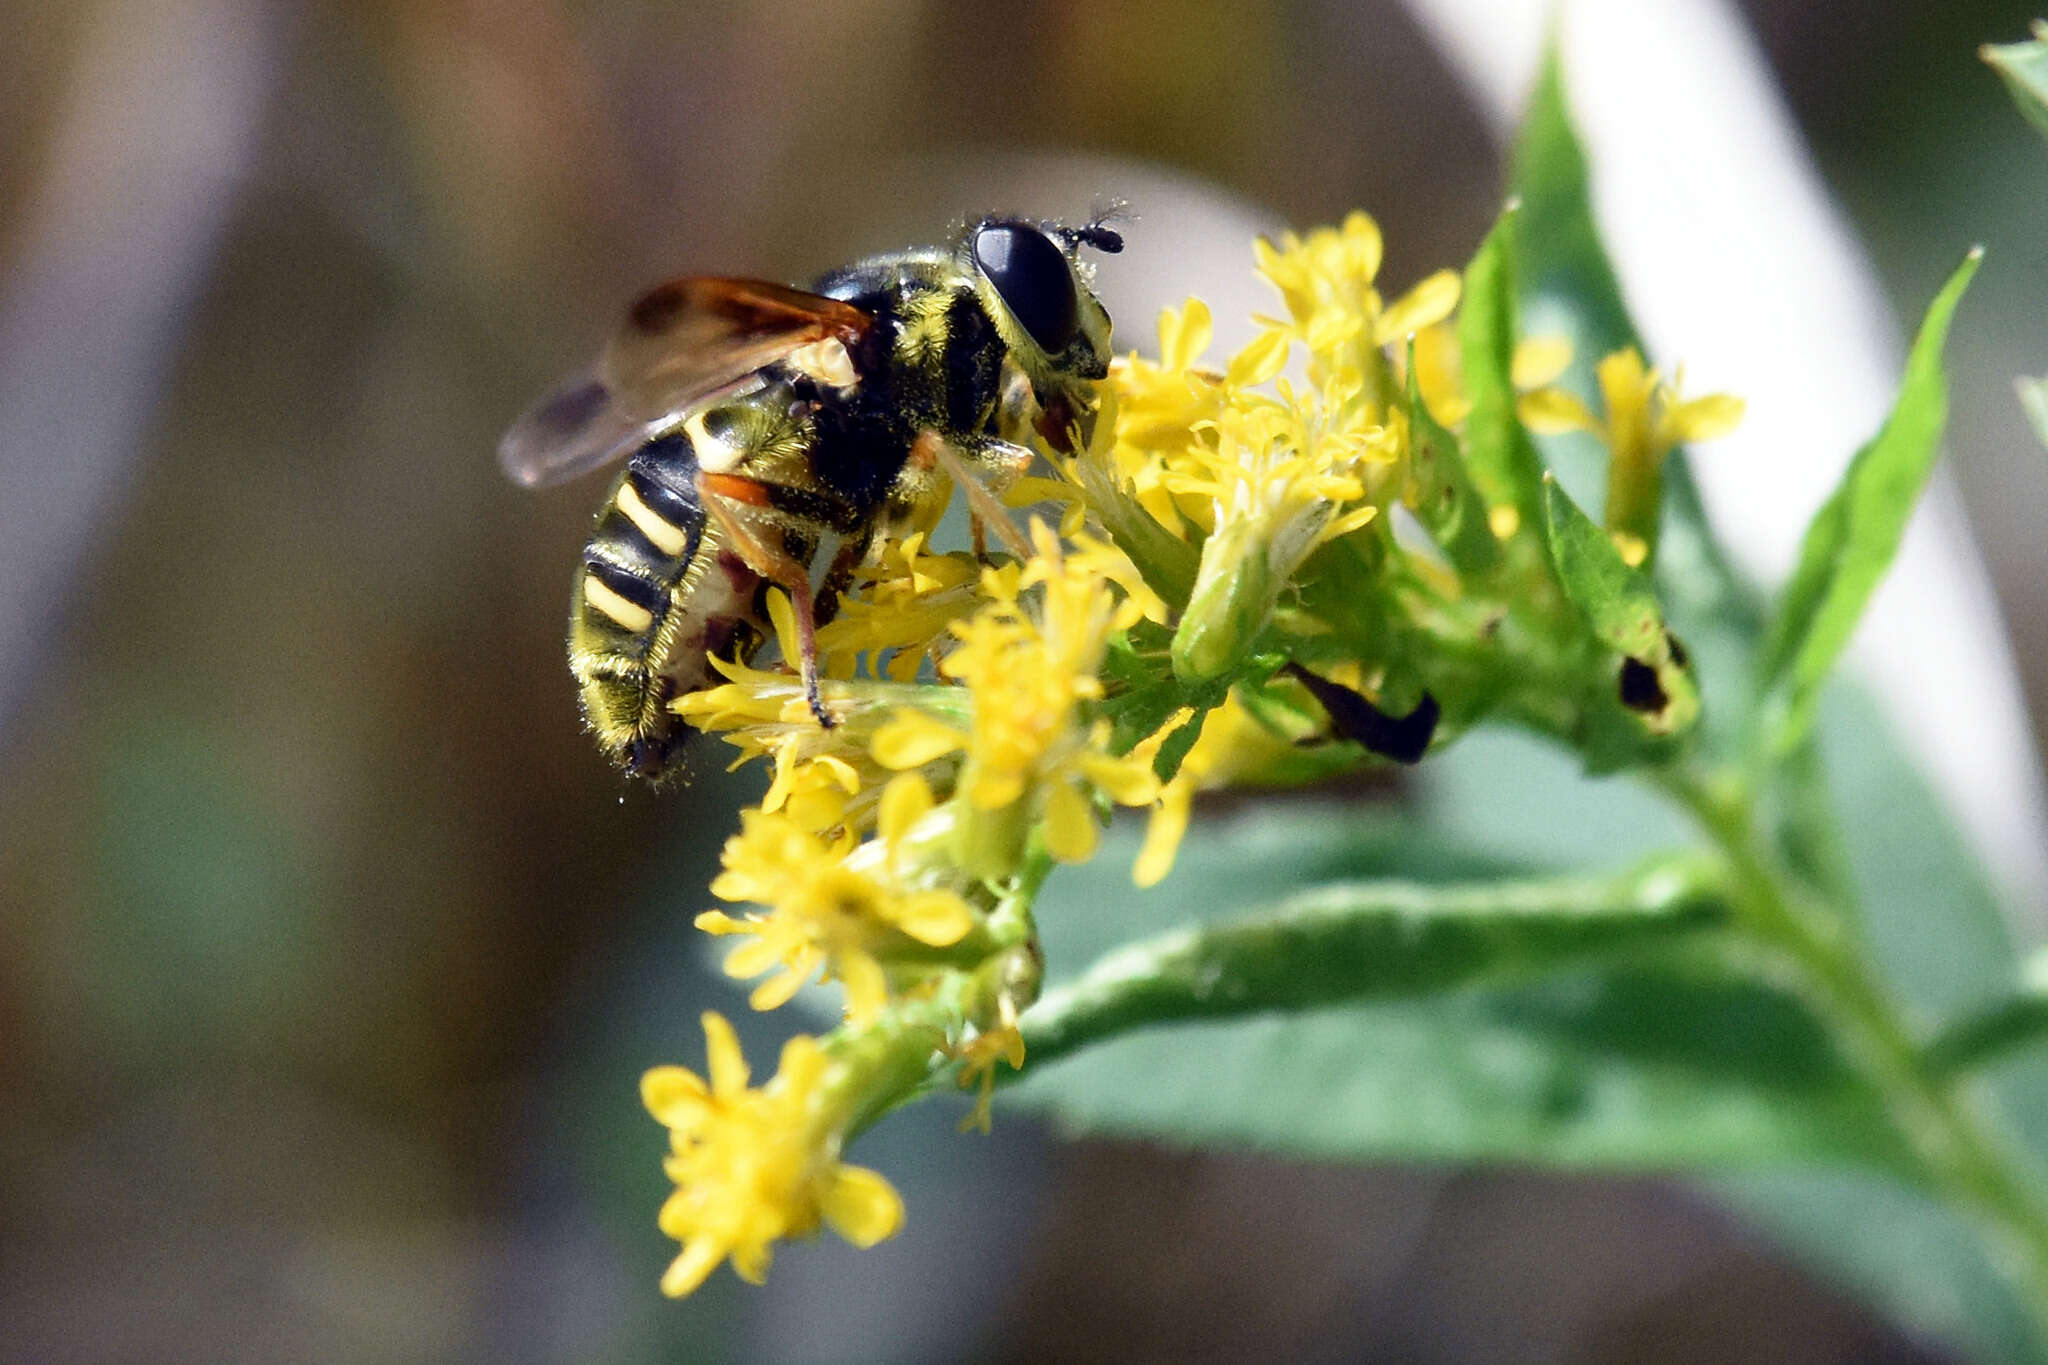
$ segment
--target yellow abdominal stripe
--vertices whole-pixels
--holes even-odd
[[[687,533],[664,518],[647,506],[629,481],[620,485],[617,501],[618,507],[649,541],[663,553],[671,557],[679,556],[689,543]]]
[[[736,464],[742,452],[726,440],[710,434],[705,424],[705,411],[699,410],[684,421],[683,428],[691,443],[692,453],[701,471],[716,473],[729,472]]]
[[[635,633],[647,631],[653,624],[653,616],[648,610],[624,598],[594,574],[586,572],[583,582],[583,593],[586,602],[625,630]]]

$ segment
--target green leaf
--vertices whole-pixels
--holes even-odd
[[[1416,518],[1453,565],[1463,571],[1484,573],[1499,563],[1501,546],[1488,525],[1485,505],[1466,475],[1463,454],[1456,435],[1438,423],[1421,397],[1412,339],[1408,351],[1406,406],[1410,439],[1410,474],[1416,491],[1410,506]]]
[[[1512,204],[1488,234],[1465,274],[1458,329],[1464,383],[1471,408],[1466,420],[1465,466],[1473,484],[1491,507],[1512,506],[1525,526],[1534,526],[1541,510],[1541,464],[1516,412],[1517,397],[1511,378],[1513,354],[1519,338],[1514,256],[1517,212]]]
[[[1569,112],[1559,57],[1553,46],[1546,56],[1516,140],[1509,172],[1510,186],[1522,209],[1521,264],[1525,272],[1524,287],[1530,296],[1564,300],[1574,309],[1575,337],[1601,354],[1641,343],[1622,298],[1620,286],[1600,239],[1591,204],[1589,168]]]
[[[1729,903],[1715,863],[1682,853],[1650,860],[1623,874],[1435,885],[1406,881],[1342,882],[1306,889],[1267,909],[1133,943],[1102,958],[1080,978],[1043,998],[1028,1016],[1027,1038],[1032,1055],[1045,1061],[1120,1031],[1147,1024],[1416,995],[1477,982],[1531,976],[1598,955],[1657,943],[1727,923]]]
[[[1927,1063],[1938,1071],[1955,1074],[1983,1067],[2021,1048],[2039,1046],[2048,1039],[2048,991],[2031,986],[1948,1027],[1927,1046]]]
[[[1225,1143],[1326,1158],[1500,1159],[1553,1165],[1652,1168],[1818,1159],[1906,1169],[1874,1096],[1844,1067],[1817,1024],[1795,1000],[1730,972],[1716,953],[1671,949],[1529,983],[1476,986],[1424,996],[1134,1030],[1054,1062],[1055,1038],[1027,1015],[1033,1058],[1012,1096],[1078,1129],[1194,1143]],[[1047,1004],[1120,934],[1215,922],[1300,885],[1377,872],[1424,881],[1472,877],[1484,864],[1401,822],[1370,820],[1355,812],[1293,808],[1200,827],[1165,886],[1134,896],[1122,879],[1130,849],[1120,847],[1051,880],[1038,908],[1054,989]],[[1486,973],[1470,927],[1412,921],[1419,966],[1382,965],[1375,988],[1397,994]],[[1327,976],[1300,989],[1329,1000]],[[1128,826],[1111,837],[1135,843]]]
[[[1154,733],[1177,712],[1188,707],[1203,712],[1219,703],[1228,691],[1228,684],[1185,687],[1158,666],[1169,639],[1165,631],[1149,622],[1141,622],[1122,638],[1113,641],[1105,660],[1104,673],[1113,686],[1101,712],[1113,722],[1112,751],[1122,754]]]
[[[1509,187],[1521,204],[1517,243],[1523,317],[1541,319],[1530,328],[1537,335],[1563,334],[1572,343],[1577,367],[1588,373],[1600,357],[1630,346],[1644,350],[1599,235],[1592,208],[1587,162],[1569,113],[1558,56],[1554,48],[1547,55],[1514,147]],[[1761,620],[1752,593],[1735,572],[1713,536],[1683,451],[1672,451],[1664,465],[1665,521],[1657,555],[1657,575],[1666,601],[1700,615],[1725,616],[1753,633]]]
[[[1883,975],[1922,1017],[1941,1018],[1985,1008],[2016,979],[2018,967],[2007,922],[1977,857],[1926,778],[1902,752],[1896,733],[1873,701],[1861,689],[1839,681],[1826,689],[1818,735],[1823,762],[1831,778],[1834,812],[1872,952]]]
[[[1838,681],[1827,688],[1817,734],[1832,781],[1833,807],[1863,912],[1862,926],[1885,979],[1919,1018],[1937,1018],[1986,1007],[2017,973],[2004,918],[1976,860],[1925,778],[1912,766],[1878,708],[1855,685]],[[1988,1360],[2034,1359],[2022,1351],[1985,1343],[2024,1341],[2014,1300],[1977,1241],[1948,1210],[1905,1190],[1841,1172],[1807,1170],[1715,1177],[1710,1186],[1758,1218],[1796,1254],[1897,1318],[1931,1334],[1973,1344]],[[1427,831],[1483,857],[1542,867],[1571,867],[1591,860],[1632,857],[1685,837],[1667,807],[1643,801],[1637,787],[1582,778],[1571,755],[1518,734],[1481,731],[1434,758],[1428,768]],[[2023,1145],[2048,1151],[2048,1068],[2039,1057],[2022,1054],[1985,1073]]]
[[[1814,701],[1896,551],[1913,508],[1933,468],[1947,416],[1947,383],[1940,358],[1952,316],[1982,256],[1973,248],[1932,303],[1910,353],[1898,397],[1882,429],[1856,454],[1840,484],[1808,526],[1797,567],[1781,596],[1761,657],[1757,682],[1766,752],[1776,757],[1795,747],[1811,724]]]
[[[2048,378],[2020,377],[2014,382],[2022,408],[2037,439],[2044,447],[2048,447]]]
[[[2048,136],[2048,21],[2036,20],[2032,26],[2034,41],[2002,45],[1985,45],[1979,49],[1980,56],[2000,75],[2021,113],[2044,134]]]
[[[2043,1365],[2025,1313],[1984,1256],[1979,1236],[1960,1215],[1915,1192],[1856,1172],[1741,1171],[1714,1175],[1705,1186],[1761,1225],[1795,1255],[1927,1335],[1967,1349],[1967,1358],[1983,1365]]]
[[[1659,650],[1668,655],[1662,611],[1648,577],[1623,559],[1613,540],[1572,501],[1552,475],[1546,474],[1543,481],[1544,525],[1547,543],[1566,593],[1602,644],[1626,656],[1645,660]]]
[[[1611,537],[1589,519],[1547,472],[1543,482],[1545,539],[1564,590],[1601,644],[1624,656],[1617,682],[1603,676],[1594,689],[1601,705],[1589,715],[1585,739],[1589,769],[1604,772],[1623,766],[1643,751],[1643,740],[1660,741],[1689,730],[1700,716],[1697,685],[1666,630],[1662,610],[1648,576],[1625,562]]]
[[[1891,1182],[1818,1167],[1856,1161],[1876,1169],[1898,1159],[1875,1101],[1843,1071],[1817,1023],[1794,1001],[1763,988],[1647,962],[1624,971],[1574,972],[1540,985],[1470,989],[1424,999],[1147,1030],[1032,1071],[1002,1102],[1037,1106],[1082,1129],[1205,1145],[1229,1144],[1333,1159],[1482,1159],[1600,1169],[1742,1164],[1708,1182],[1809,1262],[1915,1329],[1967,1345],[1987,1360],[2025,1361],[2023,1317],[1974,1236],[1947,1210]],[[1419,775],[1416,816],[1295,805],[1195,828],[1180,872],[1155,893],[1132,896],[1109,849],[1094,868],[1061,869],[1039,910],[1056,983],[1123,941],[1271,898],[1305,882],[1388,875],[1438,882],[1632,859],[1685,840],[1686,824],[1635,785],[1585,778],[1571,752],[1512,731],[1481,729],[1434,758]],[[2016,971],[1999,909],[1958,832],[1870,703],[1850,684],[1834,684],[1821,710],[1823,747],[1871,944],[1888,978],[1924,1017],[1985,1006]],[[2025,1142],[2048,1151],[2048,1066],[2019,1055],[1987,1075]]]
[[[1107,461],[1083,458],[1074,465],[1090,510],[1094,512],[1116,545],[1130,557],[1148,586],[1169,603],[1186,603],[1196,579],[1200,552],[1196,546],[1180,539],[1147,513],[1126,490]],[[1097,421],[1113,420],[1112,414],[1103,414]]]

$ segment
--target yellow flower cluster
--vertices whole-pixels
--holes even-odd
[[[1441,270],[1423,280],[1391,305],[1384,305],[1375,283],[1383,257],[1383,239],[1376,221],[1362,212],[1352,212],[1338,228],[1317,228],[1303,237],[1285,232],[1277,245],[1261,241],[1255,246],[1260,273],[1280,292],[1292,320],[1286,329],[1301,340],[1319,365],[1335,370],[1350,367],[1365,373],[1379,363],[1381,349],[1398,343],[1447,317],[1458,304],[1462,284],[1456,271]]]
[[[674,1297],[689,1294],[728,1256],[738,1274],[755,1284],[765,1279],[777,1240],[808,1235],[827,1222],[851,1243],[866,1248],[894,1234],[903,1219],[901,1198],[879,1173],[839,1162],[831,1133],[831,1062],[815,1039],[799,1035],[785,1044],[776,1076],[760,1088],[749,1088],[749,1071],[730,1023],[709,1011],[701,1019],[707,1040],[707,1078],[678,1066],[655,1067],[642,1077],[642,1100],[652,1116],[671,1131],[665,1171],[676,1187],[657,1216],[661,1231],[681,1242],[681,1251],[661,1280],[662,1291]]]
[[[718,662],[724,682],[673,701],[677,714],[772,768],[768,791],[728,842],[712,892],[735,908],[703,912],[698,927],[735,941],[724,970],[754,981],[753,1007],[774,1009],[816,979],[843,987],[846,1018],[826,1041],[792,1040],[775,1079],[751,1089],[729,1025],[708,1014],[709,1080],[670,1066],[647,1073],[646,1105],[673,1133],[668,1169],[677,1186],[660,1222],[683,1246],[663,1288],[687,1294],[725,1257],[749,1280],[766,1271],[773,1242],[830,1224],[861,1246],[893,1233],[902,1205],[882,1177],[840,1163],[838,1151],[864,1123],[948,1069],[978,1095],[967,1125],[985,1129],[998,1065],[1024,1065],[1023,1013],[1037,996],[1041,961],[1030,903],[1050,866],[1091,858],[1113,806],[1150,810],[1133,880],[1150,887],[1170,871],[1198,791],[1291,770],[1301,742],[1330,738],[1333,722],[1284,734],[1240,693],[1266,684],[1299,643],[1337,629],[1304,608],[1304,570],[1325,547],[1351,541],[1363,566],[1395,553],[1388,509],[1415,494],[1408,369],[1437,423],[1456,428],[1466,411],[1447,319],[1460,302],[1460,276],[1442,270],[1389,304],[1377,290],[1383,243],[1371,218],[1354,213],[1341,225],[1258,245],[1258,267],[1286,309],[1217,370],[1204,365],[1213,319],[1198,298],[1160,317],[1158,359],[1120,358],[1099,390],[1093,438],[1074,456],[1040,450],[1053,474],[1006,483],[1008,504],[1059,502],[1060,517],[1015,525],[988,489],[972,488],[974,510],[1009,555],[935,551],[925,530],[880,543],[816,641],[829,727],[820,726],[791,670]],[[1621,464],[1653,465],[1672,444],[1723,425],[1730,400],[1681,401],[1630,353],[1600,365],[1607,421],[1543,385],[1568,359],[1553,345],[1528,348],[1514,378],[1535,418],[1599,430]],[[1350,657],[1322,647],[1322,682],[1368,709],[1385,671],[1364,666],[1365,640]],[[769,597],[785,660],[797,657],[789,604]]]
[[[1628,563],[1641,564],[1653,549],[1661,504],[1661,468],[1665,457],[1678,445],[1725,436],[1739,423],[1745,409],[1742,399],[1722,393],[1686,400],[1679,393],[1681,378],[1665,383],[1657,370],[1648,368],[1638,350],[1631,346],[1603,357],[1595,369],[1606,415],[1602,421],[1574,393],[1546,386],[1524,395],[1519,404],[1521,420],[1534,431],[1553,434],[1580,430],[1597,436],[1609,451],[1606,525]]]
[[[1112,633],[1128,629],[1144,615],[1141,602],[1116,590],[1113,581],[1087,553],[1069,555],[1044,523],[1033,520],[1030,531],[1036,554],[1027,562],[984,572],[985,606],[952,629],[959,643],[940,666],[942,675],[966,687],[974,699],[971,721],[963,728],[908,707],[876,736],[873,753],[887,768],[914,770],[955,752],[964,755],[958,788],[976,813],[1011,816],[999,824],[984,820],[994,836],[993,860],[969,852],[969,867],[993,877],[1015,867],[1025,835],[1040,828],[1047,851],[1059,861],[1082,861],[1093,855],[1098,830],[1090,794],[1100,792],[1120,804],[1142,806],[1153,802],[1159,786],[1146,759],[1107,753],[1108,723],[1080,723],[1078,707],[1102,697],[1100,670]],[[1035,610],[1025,605],[1025,593],[1038,588]]]
[[[714,935],[750,937],[727,957],[724,969],[736,978],[779,972],[754,990],[749,1002],[757,1009],[773,1009],[787,1002],[813,971],[821,970],[845,984],[848,1016],[858,1023],[872,1018],[885,1006],[888,992],[883,959],[909,941],[937,948],[958,944],[977,926],[976,912],[955,889],[922,884],[910,850],[915,832],[934,804],[929,790],[919,776],[907,775],[889,784],[879,804],[879,838],[862,847],[849,831],[830,838],[811,832],[797,818],[764,809],[744,812],[742,831],[728,842],[723,854],[724,870],[711,884],[711,893],[731,902],[769,906],[769,914],[734,917],[716,909],[697,916],[696,927]]]

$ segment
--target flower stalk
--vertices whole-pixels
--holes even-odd
[[[1993,1251],[1992,1262],[2010,1281],[2040,1340],[2048,1343],[2048,1196],[2023,1167],[1939,1047],[1922,1041],[1876,978],[1847,925],[1853,923],[1850,908],[1803,887],[1761,830],[1751,787],[1731,777],[1703,777],[1695,770],[1676,768],[1660,774],[1660,784],[1693,818],[1725,860],[1733,913],[1751,938],[1773,950],[1779,964],[1847,1056],[1884,1100],[1894,1126],[1918,1159],[1927,1188],[1975,1221]]]

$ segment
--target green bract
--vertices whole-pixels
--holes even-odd
[[[2022,115],[2048,136],[2048,22],[2037,20],[2033,26],[2034,41],[2002,45],[1986,45],[1979,53],[2005,82]]]

